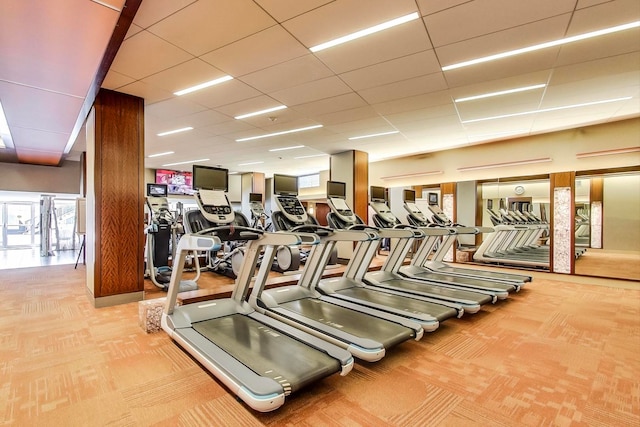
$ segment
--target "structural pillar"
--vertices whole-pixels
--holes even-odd
[[[589,193],[590,209],[589,219],[590,223],[590,247],[600,249],[603,247],[603,214],[604,208],[603,199],[604,193],[603,189],[604,181],[603,177],[594,177],[590,179],[590,191]]]
[[[442,206],[441,207],[442,211],[455,223],[457,219],[456,213],[457,209],[456,200],[456,183],[442,183],[440,187],[441,199]],[[445,255],[444,261],[453,262],[456,258],[456,248],[454,243]]]
[[[96,307],[100,307],[142,300],[144,285],[144,99],[108,90],[100,89],[86,122],[87,140],[86,219],[87,295]]]
[[[550,271],[555,273],[574,274],[575,270],[575,235],[574,231],[575,195],[575,172],[550,173],[550,199],[551,217],[550,226],[551,234],[550,257]]]

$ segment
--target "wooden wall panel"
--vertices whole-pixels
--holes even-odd
[[[603,197],[604,181],[603,177],[594,177],[590,179],[590,192],[589,194],[590,202],[598,201],[603,202]]]
[[[368,153],[356,150],[354,152],[354,179],[353,184],[354,204],[353,208],[355,213],[365,221],[367,221],[368,215],[368,193],[369,183],[368,185],[369,168]]]
[[[143,291],[144,252],[144,102],[141,98],[101,89],[96,99],[95,108],[95,157],[94,168],[95,220],[95,243],[94,294],[95,298]]]

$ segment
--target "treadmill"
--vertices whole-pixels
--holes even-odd
[[[370,186],[371,205],[377,204],[379,214],[374,215],[374,220],[378,219],[377,226],[381,229],[391,229],[404,228],[410,230],[413,234],[412,238],[395,239],[388,256],[380,271],[372,271],[364,273],[363,280],[366,284],[392,291],[412,294],[437,300],[439,304],[443,304],[455,307],[462,306],[465,313],[475,313],[479,311],[482,305],[497,302],[497,296],[489,293],[460,289],[455,287],[418,279],[413,279],[400,275],[398,271],[415,241],[431,237],[437,237],[448,234],[447,230],[435,228],[420,228],[401,224],[386,206],[385,199],[385,191],[384,187]],[[383,222],[380,218],[385,218]]]
[[[432,283],[457,289],[468,290],[481,293],[485,293],[499,299],[507,299],[508,293],[517,290],[516,286],[511,284],[505,284],[484,280],[455,276],[450,274],[436,273],[417,265],[403,265],[404,258],[397,257],[394,262],[390,267],[393,271],[397,271],[401,275],[408,278],[423,280]],[[400,222],[391,212],[385,203],[377,202],[372,202],[371,205],[375,212],[374,221],[379,226],[389,228]],[[441,236],[449,235],[451,232],[440,227],[422,228],[422,230],[431,238],[424,239],[418,252],[420,256],[420,250],[424,252],[429,252],[425,248],[431,249],[438,238],[438,230]]]
[[[403,317],[321,294],[312,285],[319,281],[333,251],[336,241],[364,241],[376,238],[375,234],[369,231],[353,231],[335,232],[330,228],[308,223],[306,211],[297,197],[297,177],[293,176],[275,174],[273,178],[274,188],[274,201],[280,211],[271,212],[273,220],[287,226],[290,232],[314,233],[320,238],[312,247],[303,271],[297,284],[269,289],[264,288],[265,276],[269,274],[268,267],[263,263],[260,267],[249,301],[257,311],[315,335],[348,350],[359,359],[372,362],[383,358],[387,349],[413,338],[417,340],[422,338],[424,331],[419,323]],[[266,247],[264,257],[273,257],[274,247]]]
[[[321,293],[410,318],[420,323],[425,331],[432,331],[436,329],[440,322],[455,316],[462,317],[465,309],[460,305],[444,305],[438,300],[372,286],[364,283],[363,278],[376,254],[381,238],[409,238],[413,236],[413,232],[407,229],[381,230],[367,225],[346,205],[345,182],[327,181],[327,200],[332,211],[327,216],[327,220],[331,228],[345,230],[364,229],[374,231],[379,238],[366,241],[358,242],[342,277],[338,278],[329,278],[320,280],[316,287]]]
[[[223,226],[202,231],[202,235],[187,234],[180,239],[177,249],[177,261],[174,265],[161,323],[163,329],[175,341],[251,408],[263,412],[275,410],[284,404],[285,397],[318,380],[338,372],[344,376],[353,368],[354,359],[349,352],[332,344],[255,311],[246,300],[262,247],[299,244],[302,238],[294,233],[269,233],[244,227]],[[189,251],[220,250],[223,240],[241,239],[248,241],[242,266],[231,297],[186,305],[175,306],[185,259]],[[223,212],[227,206],[211,206],[214,211]],[[266,276],[256,280],[255,286],[264,286],[258,280],[266,281]],[[205,196],[202,200],[211,200]]]
[[[436,273],[441,273],[464,277],[475,278],[502,283],[514,284],[518,290],[527,282],[531,282],[532,276],[488,271],[476,269],[455,267],[442,262],[446,253],[456,241],[456,236],[460,234],[477,234],[481,232],[492,232],[493,229],[486,227],[467,227],[454,224],[439,207],[437,204],[429,204],[429,208],[435,221],[431,222],[415,202],[415,190],[405,190],[404,208],[408,213],[407,219],[410,223],[419,227],[427,227],[434,224],[450,230],[451,234],[444,237],[433,257],[429,259],[427,251],[423,252],[421,257],[414,257],[411,264],[425,268]]]

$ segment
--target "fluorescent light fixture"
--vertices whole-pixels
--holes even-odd
[[[172,151],[167,151],[169,152],[164,152],[153,154],[148,156],[148,158],[152,158],[159,157],[167,155],[174,154],[174,152]]]
[[[324,154],[322,154],[308,155],[296,157],[293,158],[296,159],[304,159],[309,158],[324,157],[328,155],[323,153]]]
[[[287,108],[286,104],[274,107],[270,108],[245,114],[234,117],[234,119],[242,119],[251,117],[276,111],[282,110]]]
[[[468,66],[491,61],[521,54],[574,42],[613,33],[630,29],[640,27],[640,21],[633,22],[604,29],[565,38],[547,42],[518,49],[487,56],[446,66],[442,67],[442,71],[447,71]]]
[[[265,163],[262,161],[256,161],[254,162],[250,162],[238,164],[238,166],[247,166],[252,165]]]
[[[186,161],[171,163],[161,165],[163,166],[172,166],[185,164],[201,162],[209,161],[211,159],[205,158],[203,159],[199,159]]]
[[[426,176],[443,174],[443,171],[440,170],[438,171],[421,172],[415,173],[398,175],[388,176],[381,177],[380,179],[385,180],[393,180],[407,178],[419,177]]]
[[[630,147],[628,148],[612,149],[608,150],[580,153],[576,154],[576,158],[580,159],[583,158],[596,157],[601,156],[621,154],[625,154],[629,153],[640,152],[640,147]]]
[[[236,142],[242,142],[259,139],[282,135],[304,131],[319,128],[324,125],[314,125],[311,126],[300,128],[293,129],[285,131],[278,132],[267,134],[251,137],[236,139]]]
[[[160,133],[157,134],[157,136],[164,136],[179,133],[187,131],[193,130],[193,127],[186,127],[178,129],[177,129]]]
[[[546,157],[548,158],[543,158],[531,159],[519,161],[489,164],[465,167],[458,168],[457,170],[462,172],[465,171],[488,169],[504,167],[513,166],[517,166],[529,164],[534,164],[538,163],[551,162],[553,158]]]
[[[388,29],[419,18],[421,16],[416,12],[373,26],[348,35],[343,36],[333,40],[311,47],[310,51],[314,53],[325,49],[351,41],[381,31]]]
[[[2,142],[3,148],[14,148],[12,139],[10,131],[3,108],[0,102],[0,135]]]
[[[350,140],[356,140],[361,139],[374,137],[387,135],[396,134],[400,132],[396,130],[397,131],[392,131],[379,133],[366,135],[359,136],[347,138]]]
[[[463,124],[506,118],[546,112],[582,107],[601,104],[628,100],[632,98],[631,96],[627,97],[623,97],[590,102],[565,106],[553,107],[544,109],[534,110],[516,113],[487,117],[478,119],[467,120],[460,122]]]
[[[118,8],[112,5],[107,2],[99,0],[91,0],[94,2],[108,8],[113,10],[117,12],[121,12],[122,11]]]
[[[302,148],[306,147],[303,145],[295,145],[297,146],[292,146],[279,148],[271,149],[268,151],[273,152],[284,151],[294,149]]]
[[[539,84],[523,87],[517,88],[501,91],[472,96],[454,99],[456,103],[486,98],[521,92],[538,89],[546,87],[546,84]]]
[[[209,81],[181,90],[174,92],[174,95],[180,96],[200,90],[222,83],[233,79],[233,77],[226,74],[225,76]]]

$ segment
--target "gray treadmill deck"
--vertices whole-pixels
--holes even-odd
[[[283,384],[283,390],[290,384],[291,391],[295,391],[314,381],[340,371],[340,363],[332,357],[274,329],[244,315],[236,314],[208,320],[193,324],[193,329],[224,350],[260,376],[269,377]]]
[[[408,297],[384,293],[385,292],[359,287],[344,289],[336,293],[357,299],[391,307],[404,311],[409,315],[412,313],[419,313],[428,314],[434,317],[439,321],[443,321],[450,318],[457,317],[457,309],[426,301],[422,301]]]
[[[471,278],[454,276],[449,274],[442,274],[426,270],[424,272],[411,274],[411,277],[453,285],[463,287],[469,289],[475,289],[491,291],[512,292],[516,290],[515,286],[510,284],[506,284],[475,279]]]
[[[376,341],[382,344],[384,348],[389,348],[414,337],[414,333],[411,329],[389,321],[313,298],[304,298],[283,303],[278,306],[296,313],[304,317],[327,325],[327,329],[319,331],[331,335],[331,329],[337,329],[341,331],[358,337]]]
[[[530,281],[532,277],[522,275],[503,273],[473,269],[460,268],[449,266],[441,267],[434,268],[434,271],[449,274],[463,274],[476,276],[480,278],[484,278],[498,280],[504,280],[522,283]]]
[[[386,280],[375,285],[404,291],[421,295],[429,294],[436,298],[439,296],[448,300],[453,299],[461,301],[465,301],[482,305],[487,304],[492,302],[492,298],[490,295],[464,290],[460,290],[442,287],[437,284],[424,282],[419,279],[415,280],[406,280],[399,278]]]

